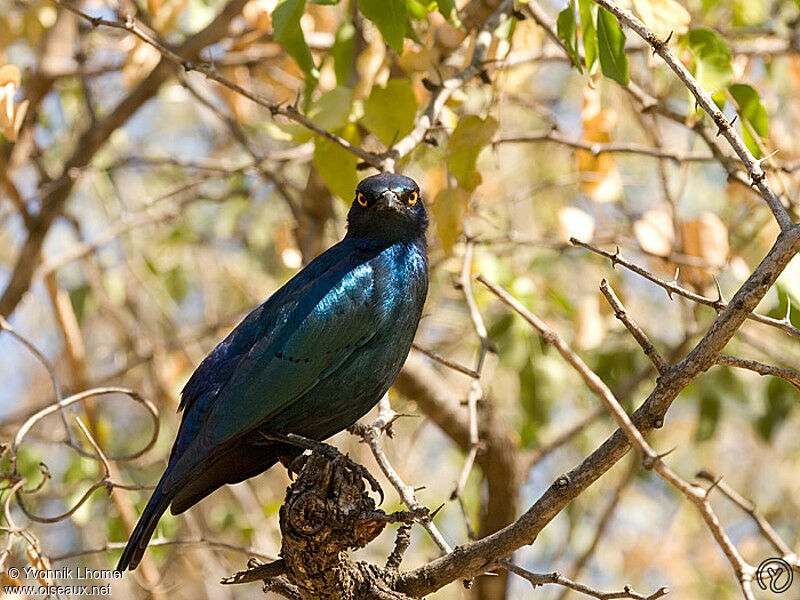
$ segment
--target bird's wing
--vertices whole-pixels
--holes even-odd
[[[173,452],[173,459],[178,460],[185,454],[186,468],[214,448],[253,429],[331,374],[375,334],[381,315],[381,303],[377,301],[373,268],[364,259],[350,255],[334,260],[318,274],[319,265],[310,265],[312,276],[281,290],[244,320],[226,340],[228,348],[217,356],[220,369],[188,383],[184,395],[184,401],[188,406]],[[214,360],[200,366],[205,370],[214,368]],[[186,390],[193,395],[187,402]],[[205,389],[199,382],[207,382]]]

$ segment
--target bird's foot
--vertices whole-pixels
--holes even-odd
[[[366,468],[354,461],[348,456],[342,453],[334,446],[293,433],[287,434],[267,433],[262,431],[261,435],[267,440],[291,445],[316,452],[332,461],[342,457],[354,472],[368,482],[373,492],[377,493],[380,497],[379,505],[383,503],[385,496],[380,484]],[[287,465],[283,463],[291,473],[297,473],[304,463],[298,463],[302,456]]]

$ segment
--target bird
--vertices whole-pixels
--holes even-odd
[[[164,511],[180,514],[225,484],[237,483],[258,475],[284,459],[299,455],[303,450],[275,438],[292,434],[320,442],[356,423],[384,396],[398,375],[408,355],[419,324],[429,285],[426,234],[428,221],[419,186],[411,177],[383,172],[359,181],[347,218],[346,236],[312,261],[248,315],[203,360],[182,389],[179,409],[183,414],[165,470],[136,525],[118,563],[117,570],[136,569]]]

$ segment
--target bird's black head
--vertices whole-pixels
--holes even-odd
[[[348,236],[391,242],[424,238],[427,225],[427,216],[423,204],[420,189],[414,180],[406,176],[388,173],[384,173],[364,178],[356,188],[354,201],[348,214]]]

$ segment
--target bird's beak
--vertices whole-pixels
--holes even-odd
[[[403,204],[397,194],[391,190],[386,190],[380,194],[380,200],[376,208],[380,210],[400,210],[403,208]]]

